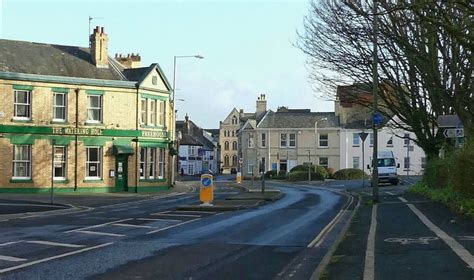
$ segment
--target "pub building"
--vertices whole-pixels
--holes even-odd
[[[48,192],[53,185],[55,191],[111,192],[116,191],[154,191],[166,189],[170,186],[170,170],[173,111],[170,99],[171,87],[159,65],[154,63],[147,67],[140,67],[140,54],[108,56],[108,37],[103,27],[96,27],[90,37],[90,48],[0,39],[0,192]]]

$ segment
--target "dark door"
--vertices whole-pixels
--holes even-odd
[[[128,155],[117,155],[116,158],[116,170],[115,185],[116,191],[128,191]]]

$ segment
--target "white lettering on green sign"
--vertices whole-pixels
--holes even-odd
[[[99,128],[85,128],[65,127],[53,127],[53,134],[66,135],[92,135],[94,136],[103,135],[103,130]]]
[[[142,133],[142,137],[162,138],[166,138],[167,136],[167,132],[165,131],[153,131],[143,130]]]

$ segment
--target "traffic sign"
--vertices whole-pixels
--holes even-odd
[[[381,124],[383,119],[383,116],[379,113],[374,113],[373,116],[373,123],[376,125]]]
[[[446,139],[447,138],[460,138],[464,137],[464,129],[462,128],[453,128],[451,129],[445,129],[443,133]]]
[[[364,132],[360,132],[359,135],[363,143],[364,142],[365,142],[366,139],[368,135],[368,133]]]
[[[207,187],[211,185],[212,181],[210,178],[205,177],[205,178],[202,179],[202,185],[205,187]]]
[[[213,191],[214,187],[213,180],[213,176],[209,174],[203,174],[202,173],[200,183],[201,181],[200,194],[200,200],[204,203],[201,205],[206,205],[210,206],[213,200]]]

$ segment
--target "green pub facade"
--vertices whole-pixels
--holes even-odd
[[[173,133],[173,109],[170,99],[171,86],[157,63],[146,67],[138,67],[140,56],[136,54],[126,56],[118,55],[113,58],[107,55],[108,36],[103,28],[97,27],[90,37],[90,48],[44,44],[7,40],[0,40],[0,157],[0,192],[36,192],[49,191],[52,185],[55,191],[98,191],[102,192],[119,191],[154,191],[168,188],[170,184],[171,161],[170,150]]]

